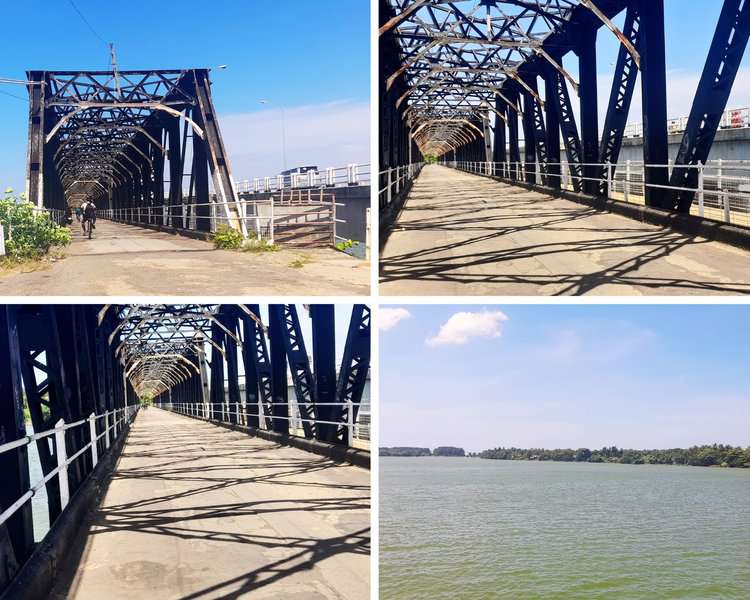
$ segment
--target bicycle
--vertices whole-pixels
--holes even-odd
[[[88,234],[88,238],[92,240],[92,220],[90,219],[85,219],[83,224],[84,234],[84,235]]]

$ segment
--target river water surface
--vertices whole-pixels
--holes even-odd
[[[666,598],[675,599],[750,599],[750,469],[730,469],[637,465],[505,461],[464,458],[381,458],[380,463],[380,597],[388,599],[614,599]]]

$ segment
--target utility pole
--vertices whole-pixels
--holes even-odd
[[[116,56],[115,50],[113,42],[110,42],[109,45],[111,60],[112,67],[114,76],[115,85],[119,99],[123,98],[122,97],[122,93],[119,81],[119,75]]]

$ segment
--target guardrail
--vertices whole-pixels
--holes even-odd
[[[730,109],[725,111],[722,115],[719,125],[719,129],[738,129],[750,127],[750,108],[744,108]],[[668,120],[667,127],[669,134],[676,134],[684,132],[687,127],[689,117],[686,116]],[[626,138],[643,137],[643,123],[633,123],[625,126],[624,135]]]
[[[300,403],[296,402],[278,403],[264,403],[262,407],[241,403],[235,405],[235,411],[230,410],[230,403],[167,403],[155,405],[161,408],[210,422],[231,423],[248,426],[251,418],[258,421],[260,429],[267,429],[267,420],[281,419],[288,422],[290,434],[299,437],[304,437],[304,423],[313,424],[323,424],[346,428],[348,446],[370,449],[370,433],[371,415],[369,402],[360,402],[355,420],[353,403]],[[345,423],[303,417],[299,409],[299,405],[316,406],[333,406],[346,408],[347,419]],[[273,413],[273,407],[284,405],[287,409],[287,415],[268,414],[266,408],[270,406]]]
[[[315,170],[302,173],[296,173],[241,180],[235,183],[238,193],[259,193],[293,189],[312,188],[323,188],[366,185],[370,185],[370,163],[352,164],[343,167],[335,167],[327,168],[321,171]]]
[[[387,209],[392,205],[398,203],[409,190],[413,181],[419,174],[425,163],[419,162],[387,169],[379,173],[379,177],[380,181],[378,194],[379,200],[379,206],[381,210]]]
[[[0,513],[0,526],[4,523],[54,477],[58,477],[61,509],[64,510],[70,499],[70,491],[68,477],[68,467],[86,452],[90,451],[92,468],[96,467],[100,457],[98,443],[104,437],[103,455],[128,427],[141,405],[131,405],[124,408],[107,411],[99,415],[92,413],[89,417],[67,424],[62,418],[56,423],[54,428],[46,431],[33,433],[17,440],[0,445],[0,454],[24,447],[37,440],[52,437],[56,456],[57,466],[40,480],[32,485],[23,495]],[[89,441],[75,453],[68,457],[65,432],[76,427],[83,427],[87,432]],[[101,419],[105,419],[101,433],[97,433],[97,422]]]
[[[528,169],[526,163],[461,161],[443,161],[442,164],[470,173],[513,180],[524,181],[527,174],[534,174],[543,185],[548,184],[550,179],[559,179],[561,190],[576,191],[577,182],[590,181],[596,182],[602,196],[612,200],[645,205],[645,189],[665,189],[673,192],[682,191],[694,193],[696,197],[689,213],[704,218],[750,228],[750,161],[728,161],[720,160],[692,166],[657,165],[634,161],[615,164],[607,163],[586,163],[579,165],[584,171],[593,170],[604,174],[600,177],[586,177],[572,171],[568,162],[546,164],[532,163]],[[670,175],[675,168],[693,171],[697,182],[696,187],[685,187],[644,183],[647,169],[666,169]]]
[[[276,233],[279,227],[322,225],[330,226],[330,245],[336,244],[336,225],[347,221],[336,217],[336,206],[344,206],[337,202],[333,193],[322,190],[317,191],[305,190],[280,190],[278,194],[264,199],[242,199],[235,203],[242,213],[240,218],[244,223],[246,231],[252,232],[257,239],[264,239],[273,245],[276,240]],[[227,217],[216,214],[222,206],[214,201],[207,203],[184,203],[177,205],[168,205],[145,207],[135,207],[98,210],[98,217],[126,224],[160,226],[180,230],[214,233],[219,225],[230,223]],[[209,222],[207,227],[199,228],[198,223]],[[321,218],[322,212],[328,213]],[[206,212],[210,214],[197,214]]]

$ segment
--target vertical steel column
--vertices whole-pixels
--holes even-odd
[[[192,172],[195,189],[195,197],[193,202],[198,206],[192,208],[196,219],[196,231],[207,232],[212,231],[210,198],[209,193],[207,143],[193,131],[192,142],[193,155]],[[192,113],[192,118],[199,126],[203,127],[202,117],[199,110],[193,108]]]
[[[506,121],[496,114],[495,119],[494,144],[493,155],[493,162],[500,163],[500,176],[507,177],[505,166],[507,159]],[[496,111],[506,117],[506,119],[510,118],[510,110],[507,106],[507,102],[499,97],[497,97],[495,107]]]
[[[584,165],[582,172],[584,177],[583,190],[586,194],[594,195],[598,193],[598,187],[596,181],[588,181],[597,177],[598,173],[597,167],[592,165],[598,162],[599,156],[598,94],[597,89],[597,58],[596,47],[597,29],[582,28],[579,34],[579,43],[577,51],[579,62],[579,82],[581,129],[582,161]]]
[[[270,352],[272,375],[272,386],[273,400],[272,413],[274,417],[288,417],[288,396],[287,363],[283,327],[283,305],[271,304],[269,308],[269,326]],[[273,418],[273,431],[286,434],[289,432],[289,421],[285,418]]]
[[[238,416],[240,412],[240,397],[238,364],[237,347],[235,340],[225,333],[225,349],[227,369],[228,385],[229,420],[233,423],[238,423]],[[220,319],[223,325],[232,333],[237,335],[238,331],[238,323],[237,310],[235,306],[225,305],[220,308],[221,314]]]
[[[641,70],[643,105],[643,158],[646,165],[661,165],[644,168],[645,202],[647,206],[666,208],[665,197],[666,189],[649,187],[654,185],[667,186],[669,182],[669,171],[667,165],[669,160],[668,143],[667,116],[664,0],[640,0],[641,28]]]
[[[520,155],[518,123],[518,113],[516,108],[509,106],[507,111],[508,125],[508,134],[509,160],[511,164],[510,176],[511,180],[517,180],[519,177],[518,166],[521,162]],[[507,91],[506,95],[509,101],[517,107],[519,103],[519,98],[516,86],[511,86]]]
[[[20,354],[17,325],[11,316],[7,305],[0,305],[0,445],[24,438],[26,434],[23,409],[23,393],[20,370]],[[5,569],[0,574],[0,592],[6,577],[13,577],[16,571],[30,555],[34,546],[32,511],[31,503],[27,502],[16,511],[0,528],[0,555],[5,557]],[[0,473],[2,477],[0,488],[0,511],[5,510],[27,492],[30,487],[28,453],[28,446],[22,446],[14,450],[0,454]],[[9,540],[10,548],[3,548],[5,539]]]
[[[548,175],[546,184],[553,189],[561,189],[561,170],[560,166],[561,158],[560,148],[561,144],[560,113],[559,101],[557,96],[559,92],[558,81],[562,78],[557,70],[550,65],[546,65],[543,75],[545,86],[545,108],[547,143],[547,160],[546,171]],[[558,54],[552,57],[559,63],[562,59]]]
[[[45,80],[45,73],[41,71],[28,71],[27,76],[34,84],[29,86],[29,137],[28,141],[29,163],[27,169],[27,186],[28,200],[39,208],[43,208],[44,176],[43,178],[44,168],[45,126],[45,98],[47,86],[42,84]]]
[[[319,419],[326,421],[333,421],[338,411],[331,403],[336,402],[335,328],[334,313],[334,306],[330,304],[315,304],[310,307],[312,323],[313,358],[315,389],[314,399],[318,403],[323,403],[322,407],[317,405],[317,415]],[[317,438],[324,441],[332,442],[336,439],[337,426],[323,424],[316,427]]]
[[[522,122],[524,134],[524,165],[525,175],[524,179],[527,184],[534,184],[537,182],[536,165],[538,141],[535,129],[535,115],[537,111],[537,104],[532,95],[525,91],[522,93],[523,99],[523,109]],[[541,146],[544,147],[544,141]]]

